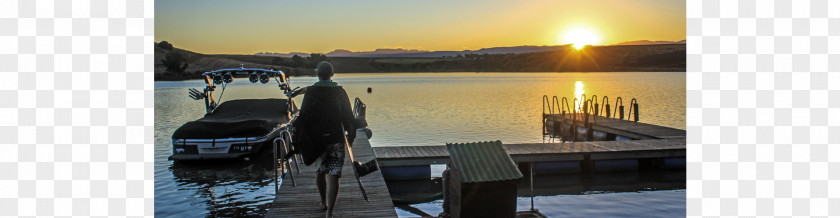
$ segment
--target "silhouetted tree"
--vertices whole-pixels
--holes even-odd
[[[302,57],[299,56],[295,54],[291,59],[292,63],[291,62],[291,67],[306,67],[307,65],[306,60]]]
[[[281,57],[274,57],[271,61],[271,65],[284,66],[287,64]]]
[[[162,63],[166,68],[168,72],[184,72],[188,66],[188,63],[186,63],[186,59],[182,53],[175,51],[171,51],[166,54],[165,58],[161,60]]]
[[[158,46],[162,48],[163,49],[167,50],[171,50],[173,49],[173,45],[169,43],[166,41],[162,41],[158,43]]]
[[[317,63],[321,62],[322,61],[326,61],[327,59],[326,55],[324,54],[315,53],[311,53],[309,57],[306,58],[306,62],[308,63],[307,67],[313,68],[316,67]]]

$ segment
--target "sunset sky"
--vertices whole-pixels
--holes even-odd
[[[555,45],[568,44],[575,40],[596,45],[604,45],[637,40],[685,40],[686,34],[685,1],[665,0],[607,0],[554,1],[532,0],[522,1],[494,0],[472,1],[300,1],[254,0],[231,1],[227,0],[155,0],[155,41],[165,40],[180,48],[208,54],[251,54],[259,52],[327,52],[337,49],[356,51],[368,51],[380,48],[399,48],[437,51],[448,50],[471,50],[491,47],[529,45]]]

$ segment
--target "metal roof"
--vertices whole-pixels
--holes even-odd
[[[500,140],[496,141],[461,143],[447,143],[446,146],[449,152],[452,164],[459,169],[461,180],[466,183],[481,182],[499,181],[519,179],[523,176],[512,159],[505,151]]]

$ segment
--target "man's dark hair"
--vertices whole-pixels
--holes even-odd
[[[334,75],[334,71],[333,67],[331,63],[326,61],[322,61],[317,64],[317,66],[315,70],[319,79],[322,80],[328,80]]]

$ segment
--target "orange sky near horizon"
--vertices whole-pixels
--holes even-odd
[[[251,54],[259,52],[308,52],[324,53],[339,49],[355,51],[369,51],[379,48],[398,48],[436,51],[453,50],[472,50],[492,47],[530,45],[554,45],[571,44],[567,33],[586,28],[600,39],[594,45],[605,45],[637,40],[668,41],[685,40],[686,34],[685,1],[646,0],[624,1],[619,0],[565,1],[532,0],[528,1],[507,1],[497,0],[475,1],[310,1],[300,2],[265,0],[230,1],[218,0],[191,0],[171,1],[155,0],[155,41],[168,41],[176,47],[207,54]]]

